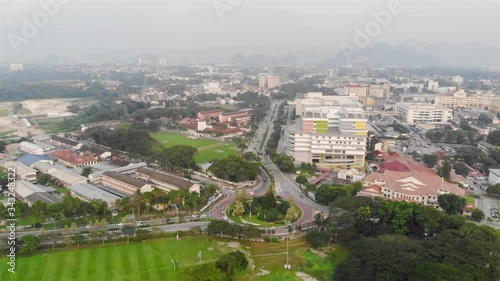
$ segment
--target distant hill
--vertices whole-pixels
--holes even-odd
[[[407,46],[395,46],[381,43],[367,48],[354,51],[351,56],[350,64],[354,66],[385,66],[389,65],[398,66],[429,66],[440,65],[441,61],[437,57],[420,53],[413,49]],[[326,65],[339,66],[344,65],[349,63],[346,57],[341,50],[335,57],[327,60]]]

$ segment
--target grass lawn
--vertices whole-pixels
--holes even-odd
[[[286,260],[286,242],[282,241],[275,243],[241,241],[222,239],[201,235],[199,236],[184,236],[182,240],[177,242],[175,238],[168,238],[143,242],[133,242],[129,244],[85,246],[80,249],[74,247],[68,250],[61,249],[51,250],[45,250],[32,255],[25,255],[17,256],[16,265],[16,274],[12,274],[7,280],[34,280],[45,281],[62,280],[69,281],[106,280],[129,281],[142,280],[146,281],[173,280],[180,280],[183,268],[198,263],[198,252],[202,251],[203,261],[213,261],[223,254],[238,249],[245,251],[256,266],[256,271],[247,270],[238,274],[234,279],[243,281],[258,280],[263,281],[300,280],[294,272],[304,272],[321,280],[330,275],[337,264],[346,258],[348,253],[344,250],[335,252],[326,257],[321,257],[309,250],[304,239],[290,240],[289,245],[289,262],[292,266],[292,270],[286,270],[282,268]],[[7,272],[7,258],[1,257],[0,262],[0,270]],[[256,276],[261,269],[269,271],[268,275]],[[226,242],[236,242],[237,248],[230,247]],[[174,270],[173,263],[182,268]],[[6,276],[11,273],[3,273],[2,276]]]
[[[67,281],[108,280],[124,281],[147,280],[153,281],[160,280],[178,280],[181,273],[179,270],[174,271],[172,260],[181,267],[196,264],[198,260],[198,253],[201,249],[204,261],[217,259],[222,253],[216,241],[212,238],[205,236],[192,237],[186,236],[180,242],[172,238],[145,242],[136,242],[129,244],[98,246],[90,248],[63,250],[49,250],[30,256],[18,256],[16,262],[16,273],[9,276],[8,280],[29,280],[48,281],[63,280]],[[0,258],[1,270],[4,277],[8,277],[6,258]]]
[[[475,198],[473,197],[469,194],[467,194],[466,197],[466,203],[469,204],[473,204],[471,205],[475,206]]]
[[[336,264],[342,260],[339,259],[333,264],[331,256],[323,258],[310,251],[304,239],[298,239],[289,241],[289,262],[291,265],[291,270],[284,270],[283,266],[286,262],[286,242],[282,241],[275,243],[249,242],[243,242],[245,246],[250,246],[249,251],[254,262],[257,267],[271,272],[270,274],[255,278],[255,280],[264,281],[276,281],[301,280],[295,274],[295,272],[303,272],[321,280],[329,280],[324,278],[330,276]]]
[[[187,145],[192,146],[198,149],[198,152],[195,159],[198,164],[206,163],[213,159],[223,159],[229,156],[240,152],[235,144],[227,144],[218,142],[214,140],[200,139],[195,139],[189,138],[183,135],[170,132],[163,132],[159,133],[151,134],[151,137],[158,141],[165,147],[170,147],[176,145]]]
[[[69,189],[52,184],[51,187],[55,189],[61,194],[65,194],[70,191],[69,190]]]
[[[259,219],[257,214],[252,214],[251,218],[250,219],[248,215],[244,215],[242,218],[246,221],[256,224],[259,224],[255,226],[262,227],[274,227],[272,226],[278,227],[282,227],[285,225],[283,220],[281,220],[274,222],[269,222],[263,221]],[[235,207],[235,203],[232,203],[226,210],[226,214],[228,218],[239,224],[245,224],[241,219],[240,217],[235,217],[237,216],[232,215],[232,211],[233,211]],[[300,218],[302,214],[302,210],[298,207],[298,212],[299,218]]]

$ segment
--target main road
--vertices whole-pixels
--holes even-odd
[[[268,170],[274,178],[275,184],[275,190],[277,195],[287,200],[293,199],[298,206],[302,209],[302,217],[291,226],[294,227],[313,220],[316,212],[328,213],[328,207],[318,204],[308,197],[304,195],[295,182],[291,180],[285,175],[279,169],[272,161],[269,156],[265,155],[265,150],[269,139],[274,130],[274,123],[278,116],[279,107],[284,101],[274,101],[271,106],[267,115],[261,123],[256,131],[254,138],[250,142],[246,151],[255,153],[260,156],[261,162]],[[226,218],[225,213],[226,208],[234,201],[234,190],[224,189],[226,197],[211,209],[210,214],[215,218],[222,219]],[[261,196],[269,189],[271,181],[264,171],[260,177],[261,181],[258,187],[248,190],[256,196]],[[282,234],[287,231],[282,227],[276,230],[277,234]]]

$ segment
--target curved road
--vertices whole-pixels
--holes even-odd
[[[298,206],[302,209],[302,217],[292,225],[293,229],[297,225],[312,221],[316,212],[328,213],[328,207],[318,204],[303,194],[299,187],[281,172],[268,156],[265,155],[260,157],[262,163],[271,173],[274,177],[275,181],[275,188],[277,195],[287,200],[293,199]],[[262,122],[256,132],[255,136],[250,142],[246,151],[258,154],[263,154],[267,145],[267,143],[273,131],[273,126],[278,114],[278,108],[284,102],[280,101],[275,101],[271,106],[268,115]],[[223,187],[223,191],[226,196],[223,200],[213,206],[209,213],[215,218],[220,219],[225,219],[225,210],[230,204],[234,202],[234,191]],[[248,190],[255,196],[262,196],[268,189],[270,185],[270,180],[264,171],[261,175],[261,179],[264,178],[258,187]],[[287,233],[286,228],[280,227],[276,229],[276,234],[282,234]]]

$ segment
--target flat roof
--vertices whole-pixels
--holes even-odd
[[[91,184],[85,183],[80,183],[82,184],[70,185],[69,189],[82,196],[91,199],[99,199],[104,201],[108,203],[108,204],[113,202],[116,200],[121,198],[121,197],[99,188],[98,187]]]

